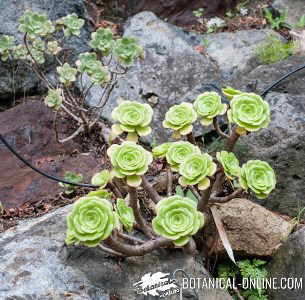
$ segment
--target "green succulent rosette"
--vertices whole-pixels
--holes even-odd
[[[63,66],[57,67],[57,71],[59,75],[59,81],[63,83],[64,84],[70,84],[70,83],[75,81],[76,79],[77,69],[72,67],[67,63],[66,62]]]
[[[102,199],[106,199],[110,200],[112,198],[113,194],[112,192],[109,192],[105,189],[97,189],[99,190],[89,192],[87,195],[88,196],[95,196]]]
[[[239,182],[242,188],[246,190],[249,188],[255,193],[256,197],[260,199],[264,199],[268,197],[268,196],[275,187],[276,183],[276,179],[274,171],[268,163],[263,161],[257,160],[251,160],[242,165],[241,172],[239,179]]]
[[[26,33],[30,36],[28,37],[34,38],[37,36],[46,36],[54,32],[55,28],[50,20],[48,20],[46,16],[41,14],[36,13],[31,11],[26,11],[23,16],[19,18],[19,22],[20,24],[18,29],[22,32]]]
[[[91,40],[89,44],[93,49],[101,51],[104,56],[108,56],[111,52],[113,48],[114,44],[113,35],[112,31],[108,28],[99,28],[97,31],[92,33],[91,36]]]
[[[181,104],[172,106],[166,113],[165,115],[165,119],[163,122],[163,127],[172,129],[178,132],[182,135],[186,135],[192,132],[193,126],[192,124],[196,121],[197,117],[197,113],[195,111],[191,103],[182,102]]]
[[[217,160],[220,162],[223,167],[225,174],[229,179],[233,179],[240,176],[240,169],[239,162],[234,153],[225,151],[221,151],[216,153]]]
[[[187,156],[194,153],[200,154],[200,149],[189,142],[185,141],[178,141],[180,142],[176,142],[170,143],[170,144],[166,153],[166,159],[167,161],[170,165],[173,171],[178,171],[179,169],[179,165],[184,162]]]
[[[28,57],[28,53],[26,47],[23,45],[18,45],[13,48],[13,58],[17,60],[26,60],[30,59]]]
[[[199,190],[206,190],[210,185],[210,181],[208,176],[212,176],[215,174],[217,167],[212,158],[209,154],[205,153],[203,154],[189,154],[179,168],[179,173],[181,176],[179,179],[179,183],[181,186],[198,185]]]
[[[47,51],[48,53],[53,55],[57,55],[62,49],[59,45],[57,41],[48,41],[47,46]]]
[[[123,37],[123,38],[116,40],[115,44],[114,45],[113,51],[117,58],[119,62],[123,65],[129,66],[133,64],[134,60],[138,57],[142,57],[144,52],[142,47],[138,44],[134,38]]]
[[[257,131],[262,128],[266,128],[270,121],[270,111],[269,104],[265,101],[258,95],[253,93],[244,93],[233,97],[230,103],[230,108],[227,113],[228,118],[229,122],[237,124],[239,127],[244,129],[250,132]]]
[[[222,91],[225,96],[230,100],[235,96],[242,94],[243,94],[243,92],[239,90],[237,90],[229,86],[228,86],[224,88],[223,87]]]
[[[0,56],[2,61],[7,61],[9,57],[10,52],[15,46],[14,42],[14,38],[13,36],[3,35],[1,36],[0,37]]]
[[[153,114],[153,111],[150,105],[140,103],[136,101],[122,101],[113,111],[111,116],[114,120],[119,122],[119,124],[114,124],[112,127],[112,131],[115,136],[123,132],[134,133],[140,136],[145,136],[151,134],[151,127],[149,126],[151,122]]]
[[[90,73],[93,68],[95,68],[96,63],[98,62],[96,53],[92,52],[86,52],[79,54],[78,59],[76,62],[78,69],[81,73],[85,72]]]
[[[171,142],[167,142],[153,148],[152,151],[153,157],[157,158],[161,158],[165,157],[168,150],[172,143]]]
[[[145,174],[147,172],[149,164],[153,163],[152,162],[152,154],[144,149],[143,147],[133,142],[125,141],[121,145],[113,144],[109,149],[108,147],[107,153],[110,158],[113,168],[112,172],[114,177],[122,178],[126,178],[127,183],[129,186],[136,187],[141,184],[142,180],[140,176]]]
[[[97,173],[93,175],[92,180],[91,178],[91,183],[94,185],[100,186],[100,188],[104,188],[108,183],[111,179],[111,175],[109,171],[108,170],[104,170],[102,171]]]
[[[45,105],[55,110],[56,110],[60,109],[62,102],[62,98],[61,93],[62,95],[62,90],[60,89],[49,89],[48,92],[47,96],[46,96],[44,101]]]
[[[81,244],[90,247],[95,247],[103,240],[107,239],[111,234],[117,223],[116,217],[113,211],[111,203],[107,200],[94,196],[86,196],[77,200],[73,205],[72,211],[67,215],[67,232],[66,243],[67,245],[76,244]]]
[[[211,124],[216,116],[225,114],[225,113],[227,109],[227,105],[222,103],[221,100],[221,96],[217,93],[212,91],[210,92],[205,92],[197,97],[194,103],[194,108],[198,115],[202,117],[201,121],[200,121],[202,125],[207,126]]]
[[[62,25],[64,28],[64,35],[67,36],[75,35],[78,36],[80,35],[80,30],[83,25],[84,25],[85,21],[77,16],[75,13],[73,13],[61,18],[55,22],[59,25]]]
[[[168,239],[173,241],[174,245],[181,247],[187,244],[191,236],[197,233],[198,230],[203,227],[204,223],[204,217],[202,213],[197,210],[197,204],[193,201],[187,198],[176,195],[163,199],[157,203],[156,207],[156,211],[157,215],[152,221],[152,226],[155,233]]]
[[[116,202],[116,210],[115,210],[121,223],[122,223],[127,232],[131,232],[133,229],[133,224],[135,223],[135,219],[133,211],[131,207],[127,206],[127,205],[124,200],[125,199],[118,198]]]

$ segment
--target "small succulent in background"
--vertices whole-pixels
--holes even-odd
[[[9,57],[10,52],[9,51],[13,49],[15,45],[14,42],[14,38],[11,36],[6,35],[2,35],[1,37],[0,35],[0,56],[2,61],[7,61]]]
[[[111,175],[109,171],[108,170],[104,170],[102,171],[97,173],[92,176],[91,183],[94,185],[98,186],[102,189],[106,186],[111,179]]]
[[[188,198],[184,198],[180,196],[176,195],[161,200],[156,206],[157,216],[153,219],[152,224],[154,231],[159,235],[167,238],[172,241],[177,246],[183,246],[188,243],[190,237],[196,233],[204,224],[204,217],[202,213],[197,210],[196,203]]]
[[[50,89],[48,92],[47,96],[45,98],[44,103],[49,107],[55,110],[57,110],[61,107],[62,103],[62,98],[61,93],[62,95],[62,90],[60,89]]]
[[[229,86],[228,86],[224,88],[222,88],[222,93],[230,100],[232,100],[233,97],[239,95],[243,93],[242,91],[235,89]]]
[[[57,67],[57,71],[59,75],[59,81],[65,85],[68,85],[76,80],[77,69],[72,67],[67,63],[66,63],[61,67]]]
[[[83,175],[82,174],[78,174],[70,171],[66,171],[65,174],[64,179],[70,182],[76,183],[80,183],[83,179]],[[64,188],[64,193],[68,195],[74,193],[75,189],[77,189],[73,185],[60,182],[59,185]]]
[[[107,28],[99,28],[97,31],[92,33],[91,36],[91,40],[89,44],[93,49],[101,51],[101,52],[104,56],[108,56],[111,52],[113,48],[114,44],[113,34],[111,30]]]
[[[49,54],[53,55],[57,55],[62,49],[59,45],[57,41],[48,41],[47,46],[47,50]]]
[[[212,33],[216,31],[218,30],[216,29],[222,28],[226,26],[226,21],[218,17],[214,17],[207,21],[206,25],[208,30],[207,29],[207,33]]]
[[[116,202],[116,208],[115,210],[121,223],[122,223],[124,227],[127,232],[131,232],[133,230],[133,226],[135,222],[135,219],[134,214],[132,208],[127,205],[124,199],[118,198]]]
[[[163,127],[172,129],[179,135],[186,135],[192,132],[193,128],[192,124],[196,121],[197,117],[197,114],[193,107],[194,106],[190,103],[183,102],[182,104],[172,106],[166,113],[165,115],[165,119],[163,122]]]
[[[69,15],[68,15],[57,20],[57,24],[64,27],[64,35],[67,36],[75,35],[78,36],[80,35],[80,30],[83,26],[85,22],[84,21],[83,19],[78,18],[78,16],[74,13]]]

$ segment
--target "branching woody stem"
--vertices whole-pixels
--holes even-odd
[[[201,195],[201,197],[198,203],[197,207],[198,211],[203,212],[207,210],[205,209],[207,209],[210,196],[211,191],[211,187],[209,187],[209,188],[203,191]]]
[[[195,145],[197,145],[195,138],[193,134],[193,132],[189,132],[191,133],[187,134],[187,140],[191,143]]]
[[[150,240],[141,245],[129,245],[121,243],[116,237],[111,236],[107,239],[107,243],[114,249],[119,252],[123,253],[125,255],[130,257],[133,256],[142,256],[151,252],[159,248],[167,246],[171,244],[171,241],[161,237],[154,240]]]
[[[141,244],[145,243],[145,241],[134,237],[126,234],[122,232],[117,232],[117,235],[121,238],[134,243],[135,244]]]
[[[140,210],[139,206],[137,193],[137,189],[133,187],[129,187],[128,192],[129,190],[130,205],[133,210],[136,222],[138,223],[145,234],[146,235],[150,238],[154,238],[154,233],[153,235],[152,230],[148,225],[142,216]]]
[[[239,196],[243,191],[243,190],[244,189],[240,188],[238,189],[229,195],[224,197],[218,197],[212,194],[210,198],[209,204],[210,203],[224,203],[229,201]]]
[[[222,138],[226,138],[226,139],[230,137],[230,136],[223,132],[220,127],[218,121],[217,117],[216,116],[213,120],[213,124],[214,128],[219,136]]]
[[[168,167],[167,170],[167,195],[168,197],[171,196],[172,192],[173,182],[173,178],[172,171],[170,167]]]
[[[99,248],[105,252],[112,255],[122,257],[126,257],[125,255],[121,253],[107,247],[101,244],[97,246],[99,247]]]
[[[232,152],[236,143],[240,136],[236,131],[236,126],[232,131],[232,132],[226,143],[225,148],[227,151]]]
[[[196,244],[193,238],[190,238],[190,239],[187,245],[183,247],[183,249],[184,253],[192,256],[196,255],[198,253],[196,249]]]
[[[148,181],[145,176],[142,176],[142,184],[143,188],[147,191],[150,197],[153,201],[154,203],[158,203],[161,199],[161,198],[157,192],[153,187]]]

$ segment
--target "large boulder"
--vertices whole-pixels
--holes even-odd
[[[304,300],[305,298],[304,290],[305,270],[305,227],[290,236],[289,238],[278,250],[273,257],[271,262],[268,267],[269,272],[268,276],[276,281],[278,289],[267,289],[271,300]]]
[[[260,159],[269,162],[276,172],[277,180],[276,188],[266,200],[256,200],[260,203],[274,211],[276,211],[293,216],[297,215],[299,210],[305,206],[305,201],[304,197],[305,191],[305,183],[304,179],[305,167],[305,105],[304,96],[300,95],[284,94],[273,92],[267,95],[266,100],[269,102],[271,111],[271,121],[269,127],[242,138],[241,143],[247,144],[248,152],[243,154],[243,157],[247,159]]]
[[[19,24],[18,20],[26,10],[30,10],[45,14],[53,21],[68,14],[75,13],[82,18],[86,18],[86,10],[83,0],[68,0],[64,1],[58,0],[20,0],[12,1],[0,0],[0,20],[4,20],[0,24],[0,34],[12,35],[19,43],[22,39],[22,34],[17,29]],[[0,99],[8,99],[13,95],[36,94],[43,89],[41,83],[32,71],[27,68],[21,63],[15,62],[15,66],[10,63],[6,63],[0,62]],[[65,43],[65,47],[74,49],[75,53],[85,52],[88,48],[87,44],[89,37],[89,33],[90,27],[87,25],[82,29],[80,37],[72,37],[69,41]],[[44,67],[46,72],[47,73],[52,71],[52,64],[48,64],[50,65]]]
[[[205,270],[197,258],[184,255],[181,251],[168,251],[164,249],[141,257],[120,259],[108,255],[98,248],[86,248],[80,247],[67,249],[64,245],[66,226],[66,215],[71,210],[71,206],[67,206],[54,212],[26,222],[21,222],[18,226],[7,231],[0,235],[0,299],[34,299],[49,300],[70,298],[76,300],[109,300],[113,299],[130,300],[157,299],[156,297],[140,295],[135,292],[133,285],[141,280],[141,277],[150,272],[153,274],[157,272],[170,273],[178,269],[183,269],[190,277],[199,278],[209,278],[210,276]],[[200,299],[221,300],[228,300],[232,298],[223,290],[205,290],[201,289],[197,291]],[[196,299],[194,291],[186,289],[183,295],[186,299]]]

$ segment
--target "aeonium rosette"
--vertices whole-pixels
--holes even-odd
[[[156,211],[157,215],[152,221],[152,226],[155,233],[168,239],[173,241],[176,246],[183,246],[187,244],[191,236],[197,233],[197,232],[204,224],[204,217],[202,213],[197,211],[196,202],[189,199],[176,195],[163,199],[157,203],[156,207]]]
[[[108,56],[111,52],[114,44],[113,35],[112,31],[108,28],[99,28],[97,31],[92,33],[91,36],[91,40],[89,44],[93,49],[101,51],[104,56]]]
[[[230,108],[227,113],[228,118],[230,123],[236,123],[240,128],[244,129],[249,132],[256,131],[262,128],[266,128],[270,121],[270,113],[269,104],[265,101],[258,95],[253,93],[243,93],[233,97],[233,98],[230,102]]]
[[[75,13],[71,13],[73,14],[70,14],[57,20],[57,24],[62,25],[64,28],[64,35],[67,36],[75,35],[78,36],[80,35],[80,31],[81,27],[85,24],[85,21],[77,16]]]
[[[179,168],[179,173],[181,176],[179,179],[179,183],[181,186],[198,185],[199,190],[206,190],[210,185],[210,181],[208,176],[212,176],[215,174],[217,167],[212,158],[209,154],[205,153],[203,154],[189,154]]]
[[[202,117],[201,121],[200,121],[202,125],[207,126],[211,124],[216,116],[225,114],[225,113],[227,109],[227,105],[222,103],[221,100],[221,96],[217,94],[218,93],[211,91],[213,92],[206,92],[202,94],[197,97],[194,103],[194,108],[198,115]]]
[[[163,143],[160,145],[153,148],[152,151],[153,157],[158,158],[160,158],[165,157],[168,150],[172,143],[170,142],[166,142],[168,143]]]
[[[67,230],[66,245],[77,244],[82,244],[91,247],[95,247],[103,240],[107,239],[111,234],[117,223],[116,215],[114,214],[111,203],[107,200],[94,196],[86,196],[77,200],[73,205],[72,211],[67,215],[67,224],[68,228]]]
[[[145,136],[151,134],[151,127],[149,126],[152,120],[153,112],[151,106],[147,104],[143,104],[136,101],[132,101],[124,100],[114,109],[112,113],[112,117],[114,120],[119,122],[119,124],[114,124],[112,127],[112,132],[115,136],[123,132],[128,132],[129,134],[128,139],[133,139],[135,134],[135,140],[138,134],[140,136]]]
[[[112,172],[114,177],[122,178],[126,178],[126,181],[129,186],[136,187],[140,185],[142,181],[140,176],[145,174],[148,170],[148,166],[152,161],[152,154],[146,150],[141,146],[133,142],[125,141],[121,145],[113,144],[107,151],[107,153],[110,158],[113,168]]]
[[[187,156],[193,153],[200,153],[200,151],[199,147],[195,146],[189,142],[185,141],[181,141],[177,142],[171,142],[166,152],[166,159],[168,163],[173,171],[178,171],[179,167],[180,164],[183,163]]]
[[[222,88],[222,90],[223,94],[230,100],[235,96],[242,94],[243,94],[243,92],[239,90],[237,90],[229,86],[228,86],[224,88]]]
[[[111,179],[111,175],[109,171],[107,170],[102,170],[102,171],[97,173],[92,176],[91,182],[92,184],[101,187],[99,188],[104,188],[108,183]]]
[[[197,114],[194,109],[191,103],[182,102],[181,104],[172,106],[166,113],[165,115],[165,119],[163,122],[163,127],[172,129],[182,135],[186,135],[192,132],[193,126],[192,124],[196,121],[197,117]]]
[[[274,171],[268,163],[263,161],[257,160],[250,160],[242,166],[241,170],[241,174],[239,178],[239,182],[242,188],[246,190],[249,188],[254,192],[257,198],[261,199],[265,199],[271,192],[275,187],[276,183],[276,179]]]
[[[126,231],[131,232],[133,228],[133,224],[135,223],[135,219],[134,214],[132,208],[127,205],[124,199],[118,198],[116,202],[116,212],[120,221],[123,225],[126,230]]]
[[[234,178],[239,176],[240,174],[240,169],[239,162],[234,153],[225,151],[221,151],[216,153],[217,160],[220,162],[223,167],[225,174],[229,179],[234,179]]]

